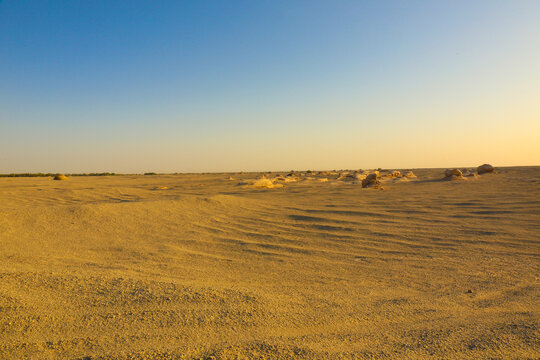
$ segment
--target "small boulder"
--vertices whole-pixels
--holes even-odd
[[[366,176],[366,178],[362,180],[362,186],[363,188],[370,187],[379,187],[380,185],[380,181],[377,179],[381,176],[380,175],[379,171],[375,171]]]
[[[494,168],[492,165],[488,164],[483,164],[477,168],[477,173],[480,175],[487,173],[492,173],[494,172]]]
[[[463,173],[458,169],[447,169],[445,172],[445,176],[444,180],[465,180],[464,176],[463,178]]]
[[[56,174],[53,179],[54,180],[68,180],[70,179],[63,174]]]
[[[463,175],[463,173],[458,169],[447,169],[445,172],[445,177],[453,177],[451,176],[462,177]]]

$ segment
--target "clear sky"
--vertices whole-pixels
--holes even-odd
[[[263,170],[474,166],[487,162],[496,165],[540,165],[540,0],[438,1],[301,1],[224,1],[0,0],[0,172],[177,172]]]

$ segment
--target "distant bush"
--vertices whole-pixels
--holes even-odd
[[[56,173],[21,173],[17,174],[0,174],[0,177],[52,177],[56,175]]]
[[[158,175],[154,172],[147,172],[145,173],[143,174],[145,175]]]
[[[70,174],[66,174],[69,176],[113,176],[117,174],[110,172],[105,172],[103,173],[88,173]]]

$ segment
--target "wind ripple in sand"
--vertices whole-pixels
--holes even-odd
[[[407,183],[384,183],[385,191],[365,191],[356,185],[331,186],[317,181],[290,182],[279,191],[237,187],[223,174],[135,177],[73,178],[62,183],[41,179],[0,179],[0,354],[7,358],[125,359],[224,358],[340,359],[345,358],[535,358],[539,347],[538,311],[534,305],[538,297],[540,206],[540,188],[528,179],[538,177],[540,168],[502,168],[499,173],[468,182],[423,181],[440,177],[441,170],[414,170],[420,180]],[[254,175],[233,174],[241,182]]]

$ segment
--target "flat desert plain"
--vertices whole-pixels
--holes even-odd
[[[384,190],[366,188],[330,173],[325,183],[317,173],[269,190],[248,185],[261,174],[189,174],[145,176],[71,177],[66,181],[54,181],[49,178],[0,178],[0,358],[5,359],[538,359],[540,355],[539,309],[540,249],[540,167],[534,167],[498,168],[496,173],[455,181],[441,181],[445,169],[413,170],[418,179],[383,182]]]

